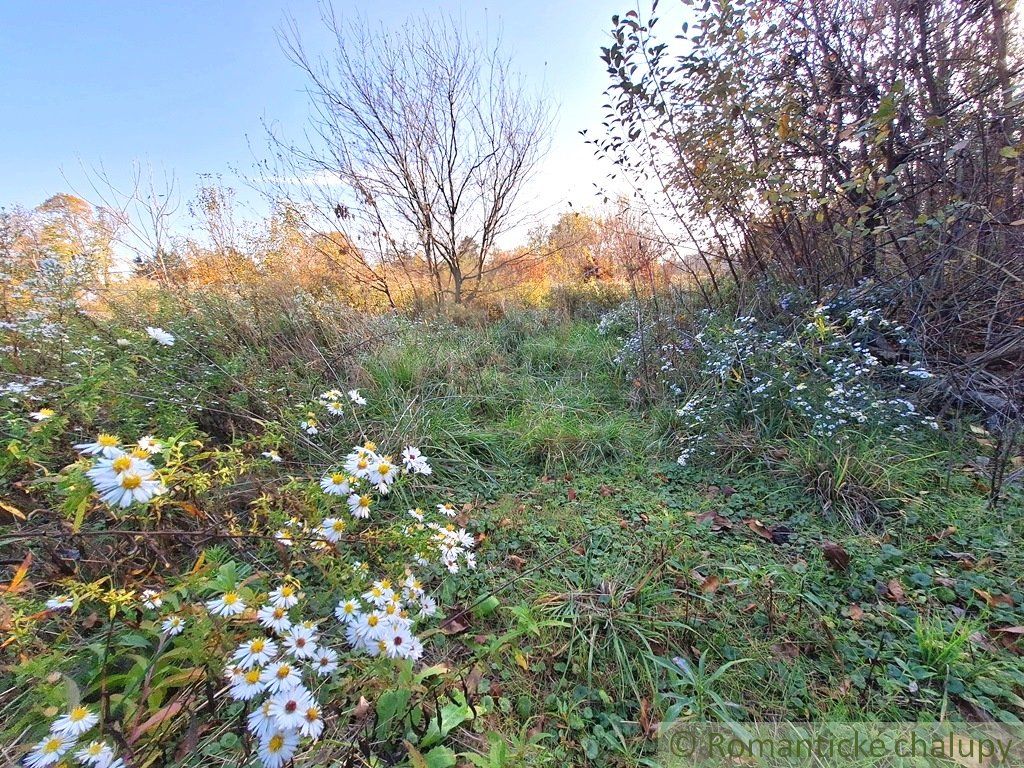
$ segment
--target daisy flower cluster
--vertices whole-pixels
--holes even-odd
[[[66,765],[70,758],[85,766],[96,768],[126,768],[123,760],[117,757],[114,748],[103,740],[92,740],[83,746],[79,746],[83,737],[99,723],[99,716],[86,706],[77,705],[72,707],[52,723],[48,734],[32,748],[25,758],[23,764],[28,768],[42,768],[60,763]]]
[[[368,491],[374,490],[383,496],[389,494],[394,484],[401,476],[411,474],[428,475],[433,472],[428,461],[416,447],[408,446],[402,452],[400,462],[395,460],[392,456],[379,454],[374,443],[368,442],[361,446],[356,446],[344,459],[341,470],[329,473],[321,478],[320,487],[326,495],[345,497],[350,514],[357,519],[369,518],[373,498]],[[328,518],[322,527],[323,536],[332,543],[337,542],[344,527],[336,518]]]
[[[332,646],[332,640],[343,638],[351,653],[393,659],[419,660],[423,654],[423,643],[414,632],[416,622],[437,614],[437,603],[426,593],[423,583],[410,573],[397,585],[386,579],[373,581],[362,595],[340,600],[334,611],[334,620],[321,627],[323,622],[303,617],[301,586],[294,580],[285,581],[267,594],[265,602],[256,609],[254,616],[258,629],[231,652],[224,670],[229,698],[249,704],[246,727],[257,743],[260,760],[266,768],[278,768],[290,760],[302,746],[318,742],[324,730],[324,708],[315,690],[343,667],[344,659]],[[253,615],[238,592],[228,591],[205,602],[210,615],[241,618],[251,620]],[[360,577],[366,572],[360,563],[352,569]]]
[[[151,436],[144,436],[133,445],[123,445],[116,435],[101,432],[93,441],[75,444],[74,448],[84,456],[95,457],[94,465],[85,472],[104,502],[111,506],[126,508],[134,503],[148,503],[156,496],[166,493],[167,489],[150,459],[164,450],[162,444]]]
[[[743,420],[756,414],[771,421],[780,412],[812,437],[839,438],[845,429],[866,427],[883,428],[900,435],[919,428],[939,429],[936,419],[920,412],[909,396],[933,375],[920,363],[898,358],[911,357],[906,330],[884,318],[880,310],[824,305],[812,308],[793,329],[765,327],[754,317],[739,316],[727,328],[715,323],[709,315],[704,317],[704,329],[693,337],[695,352],[700,356],[694,375],[698,380],[716,382],[714,392],[692,395],[676,412],[681,422],[679,464],[685,466],[705,445],[716,421],[726,418]],[[675,344],[667,351],[673,359],[686,354],[688,350]],[[662,371],[670,374],[677,368],[670,359],[663,364]],[[877,347],[885,348],[889,359],[883,361]],[[693,388],[674,386],[673,391]]]

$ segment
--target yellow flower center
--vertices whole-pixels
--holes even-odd
[[[284,617],[285,613],[285,609],[280,607],[276,607],[273,612],[274,619],[280,619]]]
[[[278,669],[276,673],[277,678],[284,680],[289,676],[291,671],[290,666],[286,665],[281,665]]]
[[[339,520],[334,522],[332,526],[332,530],[337,533],[343,532],[345,529],[345,525],[343,521]]]
[[[268,746],[269,752],[275,752],[279,751],[283,748],[284,742],[283,738],[280,734],[276,734],[269,740]]]
[[[371,500],[370,496],[366,495],[362,495],[359,500],[359,506],[363,508],[367,508],[370,506]]]
[[[69,719],[73,722],[78,722],[86,718],[88,714],[88,710],[84,707],[80,706],[73,709],[69,714]]]
[[[319,711],[316,707],[312,707],[307,710],[305,714],[305,718],[308,722],[312,722],[320,719],[320,715]]]
[[[376,451],[377,447],[375,443],[371,441],[367,441],[364,445],[364,449],[367,451],[372,452]]]
[[[340,473],[335,473],[331,475],[331,481],[333,484],[340,485],[344,483],[345,479],[344,475]]]
[[[246,673],[245,677],[245,681],[249,684],[254,684],[259,682],[260,676],[260,670],[257,668],[255,668]]]
[[[358,463],[357,467],[361,470],[366,469],[368,466],[368,460],[364,458],[361,458]]]
[[[389,474],[392,468],[391,465],[383,461],[378,467],[378,472],[381,476],[385,476]]]
[[[140,447],[136,447],[138,448],[133,449],[131,455],[141,459],[145,459],[149,457],[149,451]]]
[[[291,597],[294,593],[294,589],[289,586],[283,586],[281,589],[281,595],[284,597]]]
[[[111,467],[115,472],[120,473],[130,468],[131,466],[131,459],[127,456],[120,456],[112,461]]]
[[[233,605],[238,602],[238,597],[236,593],[233,592],[229,592],[224,595],[223,599],[223,603],[228,606]]]
[[[261,639],[256,639],[258,640],[253,641],[250,647],[251,653],[262,653],[265,647],[265,641]]]
[[[122,487],[129,490],[133,490],[139,488],[142,482],[142,478],[138,475],[133,473],[127,473],[122,476],[121,481]]]
[[[97,438],[97,442],[100,446],[107,447],[113,447],[118,445],[119,440],[116,436],[104,433],[100,433]]]
[[[377,626],[379,620],[377,616],[372,615],[368,617],[367,622],[368,626],[373,627]]]
[[[55,753],[59,751],[63,745],[63,740],[58,737],[54,736],[48,739],[43,748],[43,753]]]

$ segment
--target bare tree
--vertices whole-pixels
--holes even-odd
[[[545,150],[550,121],[545,103],[525,90],[497,45],[471,37],[461,25],[449,17],[419,19],[391,32],[359,22],[342,22],[326,4],[321,15],[336,44],[330,56],[311,56],[304,48],[293,20],[281,36],[287,55],[308,77],[313,114],[304,149],[276,140],[279,158],[291,169],[288,184],[319,192],[321,212],[334,212],[334,229],[342,222],[374,275],[391,266],[395,275],[408,274],[410,261],[423,261],[435,302],[461,302],[479,291],[498,237],[517,224],[517,198]],[[335,205],[322,205],[330,194]]]

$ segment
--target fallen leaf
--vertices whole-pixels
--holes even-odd
[[[938,533],[929,535],[926,540],[930,542],[936,542],[946,538],[957,532],[957,527],[952,525],[951,524]]]
[[[850,618],[855,621],[859,621],[864,618],[865,613],[861,607],[857,604],[851,604],[848,608],[848,613]]]
[[[887,583],[887,588],[890,596],[896,603],[903,604],[906,602],[905,593],[901,583],[896,579],[892,579]]]
[[[851,559],[849,554],[840,544],[826,540],[822,544],[822,548],[823,554],[828,563],[837,571],[844,572],[848,569]]]
[[[150,730],[178,714],[184,706],[180,699],[176,699],[159,710],[132,731],[127,740],[128,744],[133,744],[143,735]]]
[[[567,497],[570,502],[577,500],[577,494],[576,490],[570,488],[567,493]]]
[[[770,647],[772,651],[778,659],[786,661],[795,661],[800,655],[800,649],[798,644],[789,640],[774,644]]]
[[[1,509],[7,512],[16,519],[23,521],[27,519],[24,513],[15,507],[5,502],[0,501],[0,509]]]
[[[10,583],[5,586],[0,586],[0,591],[10,594],[15,594],[20,590],[24,582],[33,559],[32,552],[28,550],[23,560],[16,570]]]
[[[758,519],[751,518],[744,521],[748,528],[753,532],[766,540],[771,541],[773,540],[772,530]]]
[[[1014,606],[1014,602],[1011,596],[1003,594],[999,595],[993,595],[987,591],[975,587],[972,591],[978,596],[990,607],[999,607],[1001,606],[1010,607]]]
[[[719,514],[713,510],[709,510],[696,516],[696,522],[699,523],[710,521],[710,530],[714,532],[725,530],[727,531],[732,529],[733,525],[729,519]]]

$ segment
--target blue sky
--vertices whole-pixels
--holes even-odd
[[[275,32],[287,14],[294,16],[311,51],[326,46],[314,0],[240,0],[110,1],[0,0],[0,86],[7,114],[0,122],[0,205],[34,206],[58,190],[90,194],[81,166],[103,165],[115,181],[125,179],[134,160],[174,174],[185,197],[200,181],[199,174],[223,174],[225,183],[239,185],[231,169],[250,170],[254,152],[265,147],[261,119],[279,123],[287,131],[300,131],[307,111],[302,78],[280,51]],[[538,209],[554,210],[569,198],[577,209],[596,202],[589,190],[602,171],[577,133],[581,128],[599,128],[605,72],[598,57],[613,13],[629,10],[631,0],[527,0],[495,3],[335,0],[335,10],[394,25],[416,14],[445,11],[459,16],[473,30],[501,29],[506,48],[528,83],[544,89],[558,109],[558,120],[549,156],[526,196]]]

